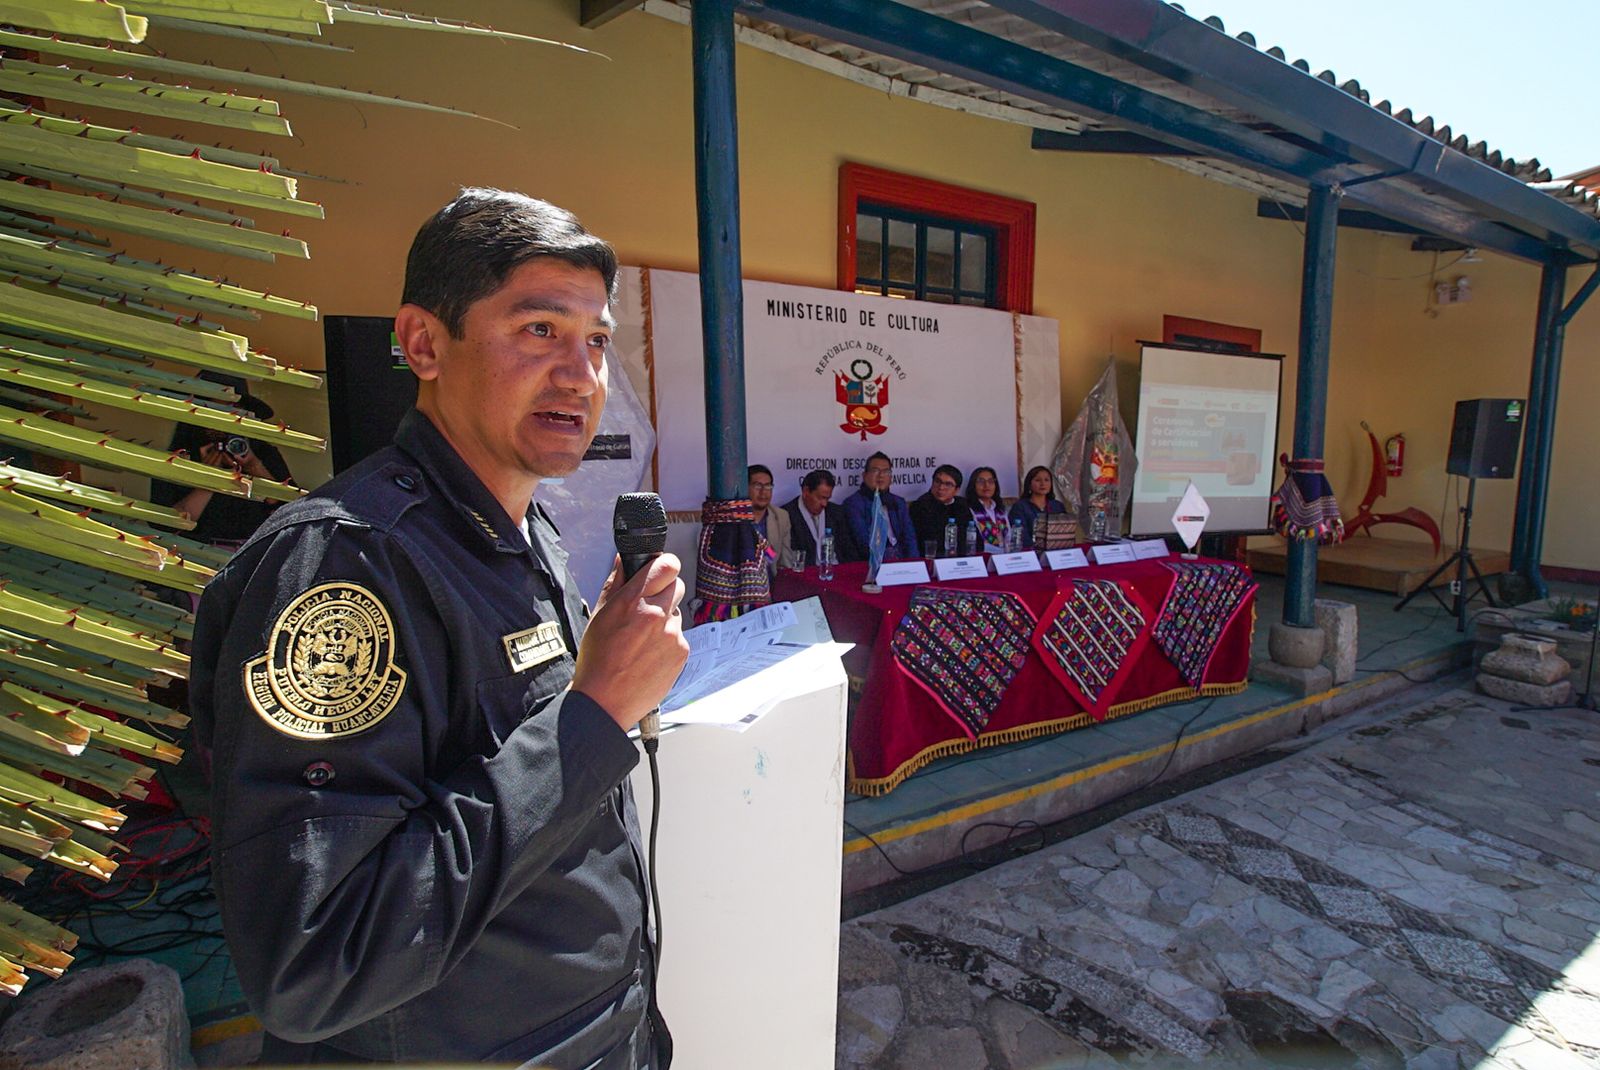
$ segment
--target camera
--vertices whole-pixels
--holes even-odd
[[[244,437],[235,435],[225,438],[221,444],[224,451],[232,457],[242,459],[250,454],[250,442]]]

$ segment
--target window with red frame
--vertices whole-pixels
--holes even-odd
[[[1033,203],[853,163],[841,166],[839,187],[840,245],[837,282],[840,289],[948,303],[974,304],[1031,314],[1036,210]]]

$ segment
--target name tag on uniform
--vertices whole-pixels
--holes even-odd
[[[513,673],[519,672],[539,665],[568,653],[559,622],[544,622],[531,629],[503,636],[503,641]]]

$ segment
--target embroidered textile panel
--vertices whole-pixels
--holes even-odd
[[[1047,667],[1088,713],[1102,721],[1148,636],[1146,632],[1148,613],[1133,591],[1114,580],[1079,580],[1056,596],[1043,616],[1033,641]]]
[[[1005,691],[1025,663],[1035,620],[1022,599],[1010,593],[937,589],[925,586],[914,591],[907,611],[890,642],[896,665],[932,696],[972,737],[983,731]]]
[[[1162,606],[1153,629],[1153,640],[1192,688],[1201,688],[1210,663],[1224,632],[1257,585],[1245,570],[1229,564],[1194,562],[1162,562],[1163,567],[1174,573],[1174,581]]]

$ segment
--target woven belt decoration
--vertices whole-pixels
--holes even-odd
[[[1212,563],[1161,562],[1162,566],[1174,574],[1174,580],[1159,611],[1153,630],[1153,640],[1191,687],[1198,689],[1202,686],[1211,661],[1223,635],[1257,586],[1245,570],[1233,565]]]
[[[1025,603],[1016,595],[1004,592],[964,591],[918,588],[890,644],[897,666],[929,693],[972,739],[982,732],[1013,679],[1024,665],[1035,620]]]
[[[729,619],[769,603],[771,599],[765,538],[754,527],[755,511],[749,499],[717,500],[707,498],[702,507],[702,530],[698,550],[693,619],[696,624]]]
[[[1344,528],[1338,504],[1324,473],[1324,462],[1320,459],[1298,459],[1290,462],[1286,454],[1279,457],[1280,463],[1285,469],[1285,478],[1272,498],[1272,520],[1274,529],[1285,538],[1311,540],[1321,544],[1332,544],[1343,540]]]
[[[1113,580],[1078,580],[1057,594],[1045,611],[1032,640],[1046,667],[1082,707],[1097,721],[1103,720],[1151,636],[1146,626],[1150,612],[1134,590]]]

